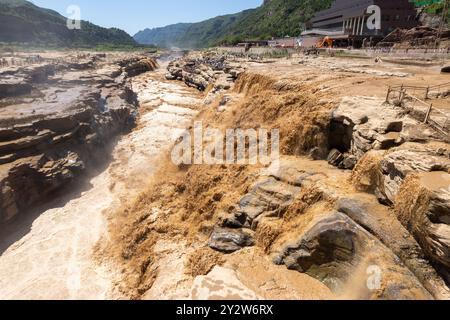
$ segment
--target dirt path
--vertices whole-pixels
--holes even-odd
[[[93,299],[120,298],[112,295],[112,284],[116,275],[114,264],[105,262],[98,266],[93,257],[93,250],[98,241],[107,236],[107,211],[119,205],[120,201],[136,194],[158,165],[157,157],[170,147],[188,125],[196,112],[187,107],[200,102],[198,94],[179,83],[167,83],[161,79],[165,68],[161,67],[160,71],[139,76],[134,81],[134,89],[138,92],[141,105],[141,115],[137,129],[120,139],[113,151],[113,160],[107,169],[91,179],[89,188],[64,204],[42,212],[33,222],[28,231],[16,241],[6,240],[12,243],[0,256],[0,299]],[[25,227],[17,225],[19,229]]]

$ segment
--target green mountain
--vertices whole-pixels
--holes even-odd
[[[81,30],[70,30],[67,26],[67,19],[55,11],[38,7],[28,1],[22,0],[0,0],[0,42],[7,43],[24,43],[33,45],[48,46],[73,47],[114,46],[133,46],[137,45],[134,39],[124,31],[116,28],[103,28],[86,21],[81,21]]]
[[[445,4],[443,0],[415,0],[417,1],[416,6],[423,6],[425,2],[426,13],[427,12],[430,14],[438,15],[441,16],[445,8]],[[448,22],[450,22],[450,7],[448,6],[447,5],[447,10],[448,10],[447,14]]]
[[[303,29],[304,23],[311,19],[315,12],[325,9],[330,6],[333,0],[265,0],[263,4],[257,8],[244,11],[236,14],[221,16],[197,23],[189,23],[170,25],[166,27],[153,29],[148,29],[138,32],[134,37],[137,42],[144,44],[154,44],[159,46],[187,48],[197,48],[206,47],[222,43],[234,44],[245,39],[267,39],[273,37],[296,36],[300,34]]]
[[[202,47],[206,47],[215,43],[227,32],[231,32],[236,23],[242,19],[247,13],[246,11],[237,14],[221,16],[198,23],[183,23],[171,25],[165,27],[152,29],[146,29],[137,33],[133,38],[139,43],[148,45],[153,44],[162,47],[196,48]]]

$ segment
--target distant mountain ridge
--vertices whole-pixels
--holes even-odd
[[[41,45],[71,47],[90,47],[103,45],[120,46],[133,46],[137,45],[136,41],[128,34],[124,31],[116,28],[104,28],[86,21],[81,21],[81,30],[71,30],[67,28],[67,18],[52,10],[39,7],[28,1],[22,0],[0,0],[0,42],[9,43],[24,43],[36,45]]]
[[[304,23],[311,19],[315,12],[322,10],[330,6],[333,0],[265,0],[261,6],[255,9],[246,10],[236,14],[226,15],[217,17],[196,23],[186,23],[171,25],[165,27],[152,29],[146,29],[137,33],[134,37],[137,42],[144,44],[153,44],[165,47],[196,48],[206,47],[223,43],[236,43],[245,39],[267,39],[273,37],[295,36],[300,34],[303,29]]]
[[[244,40],[258,40],[289,36],[299,36],[304,29],[306,24],[318,11],[328,8],[334,0],[264,0],[263,4],[257,8],[248,10],[235,14],[221,16],[196,23],[181,23],[153,29],[146,29],[137,33],[134,37],[137,42],[144,44],[153,44],[164,47],[195,48],[203,48],[220,44],[235,44]],[[435,15],[442,11],[443,5],[443,0],[410,0],[418,7],[425,7],[427,12]]]

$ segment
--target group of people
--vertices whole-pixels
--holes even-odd
[[[0,67],[17,66],[27,65],[40,63],[44,60],[43,59],[40,55],[34,55],[36,56],[31,56],[27,57],[24,59],[17,59],[13,58],[9,59],[9,61],[5,58],[1,58],[0,61]]]
[[[9,66],[9,65],[8,61],[4,58],[0,59],[0,67],[5,67]]]
[[[32,56],[26,57],[25,62],[27,64],[32,64],[41,63],[43,59],[42,58],[40,55],[34,55],[36,56]]]

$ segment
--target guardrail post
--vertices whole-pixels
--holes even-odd
[[[430,89],[430,87],[429,85],[426,89],[425,96],[425,100],[429,99],[428,98],[429,93]]]
[[[391,92],[391,86],[389,86],[386,98],[386,103],[389,103],[389,99]]]
[[[400,103],[403,103],[404,97],[405,99],[406,91],[402,89],[400,92],[400,96],[399,97]]]
[[[431,103],[428,110],[428,111],[425,118],[424,123],[427,124],[430,117],[433,105]]]

